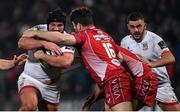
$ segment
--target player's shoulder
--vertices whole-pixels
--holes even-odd
[[[151,31],[147,31],[147,36],[150,36],[151,38],[156,40],[157,38],[157,40],[162,39],[159,35]]]
[[[47,31],[48,27],[47,29],[48,25],[46,24],[39,24],[32,27],[36,28],[38,29],[36,30]]]
[[[131,38],[130,36],[132,35],[129,35],[125,36],[125,37],[121,39],[121,43],[124,42],[128,42],[132,39]]]

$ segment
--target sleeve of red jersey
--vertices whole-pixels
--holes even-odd
[[[78,44],[83,44],[85,40],[86,37],[87,36],[82,33],[77,33],[72,35],[75,37],[77,45]]]
[[[119,46],[116,47],[120,50],[119,51],[123,57],[124,62],[126,63],[129,69],[132,73],[134,76],[139,76],[137,77],[141,76],[147,72],[146,68],[147,69],[150,69],[144,64],[146,63],[144,63],[134,54],[130,51],[126,49]]]
[[[139,60],[140,62],[140,60],[135,54],[128,50],[120,46],[116,45],[116,48],[123,54],[121,55],[126,55],[136,60]],[[126,60],[125,59],[125,61],[126,61]]]

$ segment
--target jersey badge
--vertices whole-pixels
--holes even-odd
[[[148,43],[143,43],[142,45],[144,46],[142,46],[143,48],[141,49],[146,50],[148,49]]]

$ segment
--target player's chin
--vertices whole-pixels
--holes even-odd
[[[134,38],[139,39],[140,37],[141,36],[137,34],[133,34],[133,36]]]
[[[141,39],[141,35],[133,35],[133,38],[137,40],[140,40]]]

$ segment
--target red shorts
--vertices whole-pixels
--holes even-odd
[[[157,92],[158,84],[157,76],[151,72],[148,72],[150,73],[144,75],[140,77],[135,77],[134,82],[135,83],[134,98],[148,106],[152,106],[152,105],[154,102],[155,101]]]
[[[111,107],[122,102],[131,101],[132,101],[132,92],[131,83],[130,76],[127,74],[120,74],[122,75],[118,76],[112,78],[105,83],[104,88],[106,98],[105,101],[106,99],[106,104],[110,107]]]

